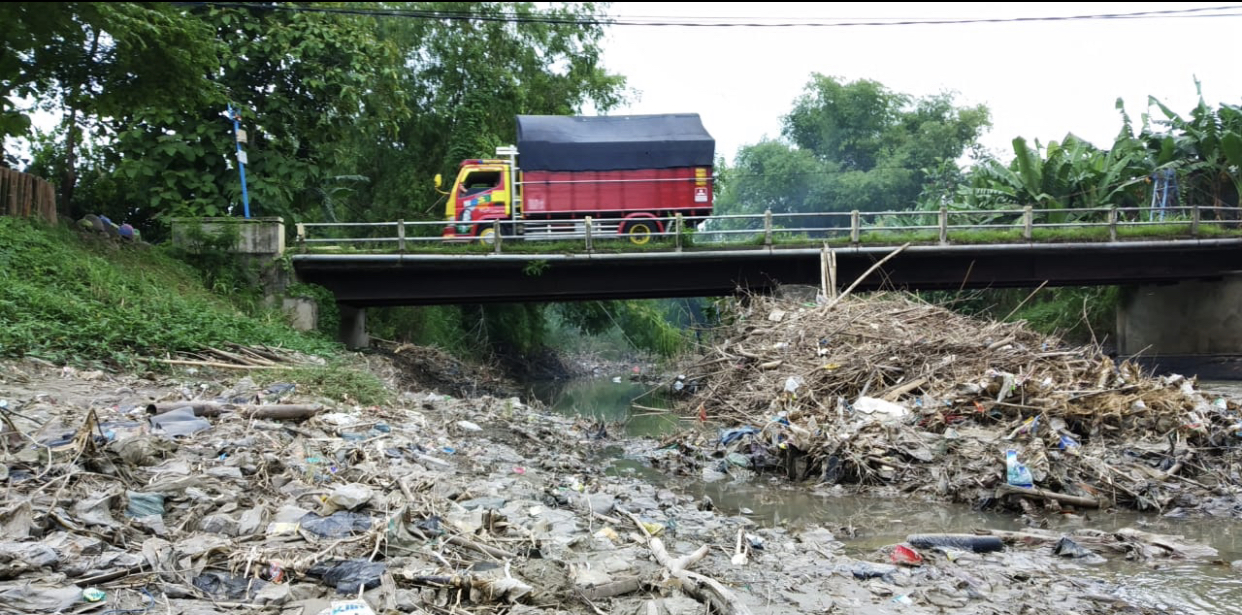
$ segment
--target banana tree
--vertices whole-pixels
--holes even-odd
[[[1160,157],[1185,161],[1181,168],[1185,178],[1184,183],[1195,198],[1207,198],[1208,204],[1216,210],[1218,219],[1222,217],[1225,209],[1239,207],[1239,196],[1242,192],[1242,175],[1239,171],[1242,166],[1242,107],[1222,103],[1215,111],[1203,101],[1200,83],[1196,80],[1196,88],[1200,95],[1198,104],[1191,112],[1189,118],[1184,118],[1153,97],[1149,97],[1149,106],[1155,106],[1165,117],[1155,123],[1165,128],[1164,132],[1147,134],[1149,147],[1158,143],[1161,151]]]
[[[1014,140],[1015,160],[1008,166],[993,162],[975,167],[971,186],[964,192],[968,201],[979,205],[1004,206],[1030,206],[1046,210],[1091,209],[1135,204],[1139,202],[1133,188],[1144,182],[1151,170],[1147,154],[1141,143],[1130,137],[1118,139],[1111,150],[1101,150],[1071,134],[1060,143],[1053,141],[1044,149],[1037,143],[1033,149],[1020,137]],[[1072,215],[1068,212],[1053,211],[1045,217],[1049,222],[1058,223],[1087,218],[1103,218],[1102,212],[1088,212]]]

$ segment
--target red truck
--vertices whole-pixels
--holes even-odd
[[[713,194],[714,139],[705,130],[697,113],[598,117],[517,115],[517,147],[498,147],[496,159],[469,159],[461,163],[451,190],[447,193],[445,238],[491,242],[497,219],[502,233],[530,239],[552,239],[585,234],[585,218],[591,217],[593,237],[622,236],[637,244],[646,244],[654,234],[664,232],[668,220],[680,213],[686,225],[693,226],[712,213]],[[442,177],[436,176],[436,188],[442,187]]]

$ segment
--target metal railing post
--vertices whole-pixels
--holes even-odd
[[[1023,239],[1028,242],[1032,240],[1033,236],[1033,210],[1032,206],[1028,205],[1023,208]]]
[[[851,244],[858,244],[860,241],[860,236],[861,216],[859,210],[851,210],[851,219],[850,240]]]
[[[772,246],[772,213],[770,209],[766,209],[764,216],[764,246]]]
[[[948,212],[947,207],[941,206],[939,213],[939,241],[940,245],[946,245],[948,242]]]
[[[678,252],[682,251],[683,243],[682,235],[684,227],[684,221],[681,213],[676,213],[674,221],[675,243],[675,250]]]
[[[1110,208],[1108,214],[1109,240],[1114,243],[1117,239],[1118,212],[1115,206]]]
[[[500,224],[500,219],[493,219],[493,231],[494,253],[500,254],[502,250],[502,236]]]
[[[1201,218],[1201,213],[1199,205],[1197,203],[1192,206],[1191,235],[1193,237],[1199,237],[1199,229]]]
[[[593,251],[592,232],[592,220],[591,216],[586,216],[584,219],[585,241],[585,247],[588,252]]]
[[[405,241],[406,237],[405,221],[403,219],[397,221],[398,239],[398,251],[403,253],[406,249]]]

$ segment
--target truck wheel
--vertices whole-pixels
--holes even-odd
[[[478,241],[483,244],[493,244],[495,240],[495,230],[489,227],[480,231],[478,234]]]
[[[632,244],[637,245],[646,245],[657,231],[657,227],[654,221],[645,219],[639,219],[625,224],[623,234],[627,236]]]

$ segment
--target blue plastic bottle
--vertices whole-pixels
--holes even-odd
[[[1027,467],[1018,461],[1016,450],[1007,450],[1006,457],[1007,483],[1013,486],[1027,488],[1033,488],[1033,479]]]

